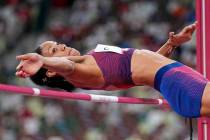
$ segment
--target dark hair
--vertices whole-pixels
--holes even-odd
[[[41,68],[36,74],[30,77],[31,81],[38,85],[42,86],[46,86],[52,88],[57,88],[62,89],[67,91],[71,91],[75,89],[74,85],[73,85],[64,79],[63,77],[59,76],[49,77],[46,75],[47,69],[43,68]],[[38,53],[38,54],[42,55],[41,50],[42,52],[41,47],[38,47],[34,52]]]

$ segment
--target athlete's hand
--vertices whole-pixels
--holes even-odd
[[[37,73],[39,69],[43,66],[43,56],[40,55],[35,53],[27,53],[29,54],[20,55],[15,58],[20,61],[19,65],[16,68],[16,76],[23,78],[29,77]]]
[[[191,40],[193,32],[195,31],[197,24],[197,22],[194,22],[194,23],[185,27],[177,34],[173,33],[175,32],[170,32],[169,34],[169,38],[168,42],[173,46],[176,47],[190,40]]]

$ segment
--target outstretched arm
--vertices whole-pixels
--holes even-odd
[[[191,40],[193,32],[195,31],[197,24],[197,22],[194,22],[194,23],[183,28],[178,34],[174,34],[174,32],[170,32],[169,34],[169,38],[168,41],[156,52],[158,53],[165,56],[165,57],[169,57],[172,53],[175,48],[184,43],[190,40]]]
[[[173,51],[176,47],[171,44],[169,40],[170,40],[170,39],[162,46],[161,47],[161,48],[156,52],[166,57],[170,57],[170,55],[171,55]]]
[[[74,71],[75,64],[76,63],[64,57],[44,57],[38,54],[34,53],[29,53],[23,55],[17,56],[17,59],[21,61],[19,65],[18,65],[16,69],[17,69],[16,75],[23,78],[31,76],[37,73],[41,67],[45,68],[49,70],[57,73],[60,75],[68,75]]]

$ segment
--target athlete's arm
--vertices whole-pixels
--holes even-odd
[[[166,57],[170,57],[170,55],[171,55],[173,51],[176,47],[171,44],[169,40],[156,52]]]
[[[191,40],[193,32],[195,31],[197,24],[197,22],[194,22],[194,23],[183,28],[178,34],[174,34],[174,32],[170,32],[169,34],[169,38],[168,41],[156,52],[167,57],[169,57],[172,53],[175,48],[188,41]]]
[[[66,56],[68,57],[63,57],[74,62],[79,63],[83,62],[85,59],[85,57],[83,56]]]
[[[63,76],[72,74],[74,72],[75,66],[75,62],[67,59],[63,57],[43,57],[43,67],[49,70],[57,73]]]
[[[74,71],[75,66],[75,62],[72,61],[64,57],[44,57],[38,54],[34,53],[30,53],[18,56],[17,55],[17,59],[21,61],[19,65],[18,65],[16,69],[17,69],[16,75],[20,77],[26,78],[25,77],[31,76],[38,72],[38,71],[41,67],[45,68],[49,70],[57,73],[64,76],[64,75],[68,75]],[[20,75],[24,73],[27,74],[24,76]]]

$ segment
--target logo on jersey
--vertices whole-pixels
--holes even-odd
[[[104,50],[109,50],[109,48],[108,47],[104,47]]]

